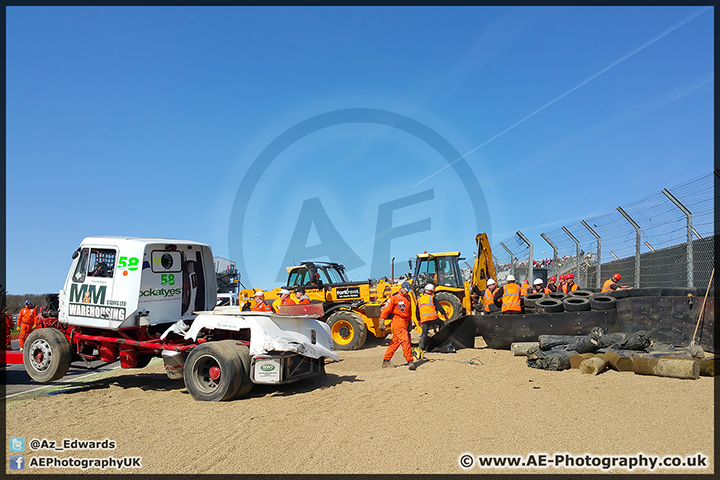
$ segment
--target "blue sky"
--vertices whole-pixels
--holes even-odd
[[[286,260],[332,260],[352,264],[350,278],[365,279],[395,257],[397,264],[423,251],[460,250],[471,259],[476,232],[488,232],[493,245],[520,230],[545,251],[540,233],[604,212],[712,171],[714,131],[714,8],[696,7],[76,7],[11,7],[6,9],[6,61],[7,285],[10,294],[57,292],[63,286],[73,251],[86,236],[111,235],[185,238],[211,244],[215,255],[238,261],[245,286],[274,288]],[[448,151],[461,154],[451,168]]]

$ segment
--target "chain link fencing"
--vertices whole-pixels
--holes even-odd
[[[520,281],[530,277],[546,279],[550,276],[573,273],[577,284],[584,288],[598,288],[616,272],[622,276],[621,284],[636,287],[707,287],[714,267],[715,244],[718,239],[714,229],[714,213],[720,170],[715,171],[603,214],[566,225],[559,229],[540,234],[552,251],[552,255],[541,256],[531,255],[531,251],[547,250],[547,246],[529,246],[521,232],[493,247],[498,281],[502,281],[511,273]],[[710,287],[714,288],[715,276]]]

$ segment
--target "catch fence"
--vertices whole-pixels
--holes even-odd
[[[718,239],[714,229],[714,213],[720,170],[715,171],[671,188],[666,188],[659,192],[610,212],[569,224],[558,229],[540,234],[547,245],[535,246],[519,231],[512,237],[493,246],[498,281],[502,283],[511,272],[519,282],[525,279],[544,278],[569,273],[574,273],[576,283],[585,288],[600,288],[605,280],[615,273],[622,275],[621,284],[638,287],[707,287],[714,264],[715,245]],[[537,251],[552,251],[551,255],[538,256]]]

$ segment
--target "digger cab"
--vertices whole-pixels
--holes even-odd
[[[413,283],[416,294],[420,292],[427,283],[432,283],[437,287],[446,287],[450,289],[458,288],[460,289],[464,288],[464,283],[461,270],[459,266],[460,254],[459,250],[454,252],[434,253],[425,253],[417,255],[414,276],[415,281]]]

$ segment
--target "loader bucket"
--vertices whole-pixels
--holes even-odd
[[[434,335],[427,339],[425,351],[431,352],[434,349],[448,342],[452,343],[456,350],[464,348],[474,348],[476,327],[474,319],[472,315],[464,315],[448,323]]]

